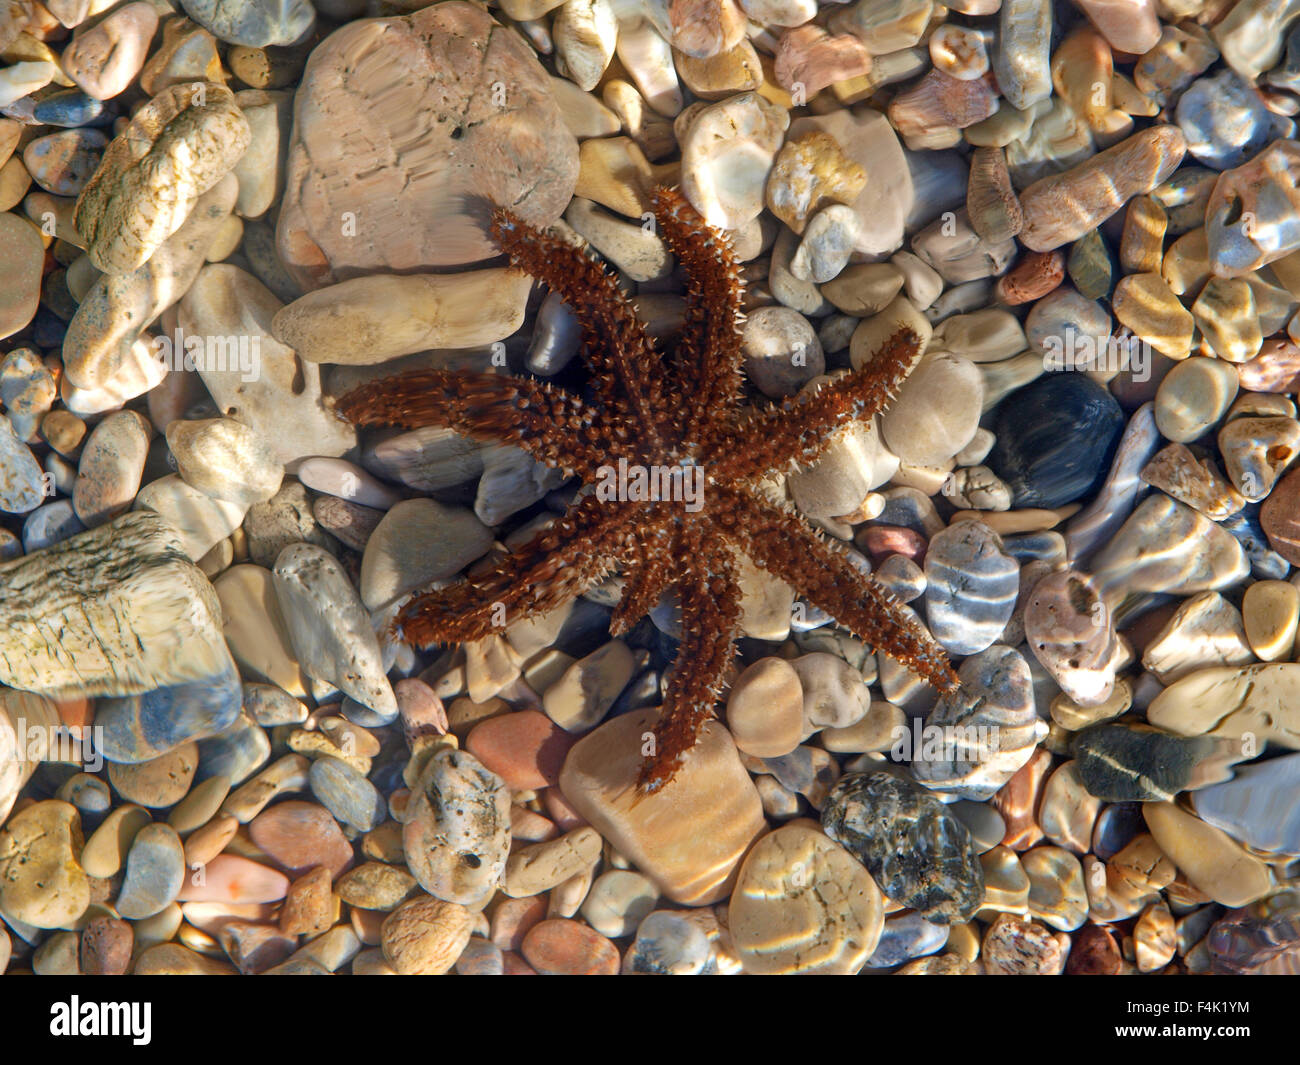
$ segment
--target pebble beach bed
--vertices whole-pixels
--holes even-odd
[[[48,974],[1280,974],[1300,971],[1300,487],[1300,137],[1300,6],[1267,0],[549,0],[45,0],[0,0],[0,972]],[[950,691],[927,683],[895,634],[872,644],[814,595],[739,552],[694,586],[716,556],[680,547],[664,589],[629,618],[619,612],[643,586],[621,569],[587,573],[567,518],[591,487],[522,446],[581,420],[608,386],[583,345],[588,313],[633,315],[670,356],[684,329],[731,337],[730,285],[745,409],[796,412],[914,344],[895,394],[800,445],[816,459],[763,466],[762,499],[888,590],[895,615],[933,639],[956,678]],[[517,399],[520,439],[345,419],[339,401],[403,371],[520,375],[584,399],[571,418]],[[547,528],[575,593],[472,640],[415,640],[403,625],[424,597],[480,577]],[[491,209],[605,263],[612,282],[581,307],[503,256]],[[694,701],[717,709],[670,772],[643,788],[673,677],[702,675],[704,624],[731,625],[719,682]],[[744,460],[684,455],[671,507],[720,515],[701,466]],[[691,425],[708,425],[720,398],[674,393]],[[696,282],[717,253],[735,258],[712,289]],[[624,463],[610,505],[634,492]],[[689,245],[669,227],[699,217]]]

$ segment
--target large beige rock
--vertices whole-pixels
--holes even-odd
[[[72,804],[57,799],[32,804],[13,817],[0,832],[0,906],[8,917],[41,928],[68,927],[85,912],[90,903],[90,882],[76,860],[83,843],[79,813]]]
[[[1231,738],[1251,738],[1261,751],[1264,744],[1270,742],[1292,749],[1300,749],[1300,702],[1295,698],[1300,686],[1300,663],[1273,663],[1247,666],[1227,666],[1202,669],[1171,684],[1152,701],[1146,714],[1150,723],[1160,728],[1183,735],[1207,734]]]
[[[185,221],[201,196],[225,176],[246,150],[250,139],[249,127],[230,90],[213,82],[170,85],[134,115],[129,126],[107,147],[100,165],[79,196],[75,213],[76,230],[87,239],[87,253],[97,269],[116,274],[128,274],[142,266]]]
[[[276,313],[272,327],[276,339],[310,362],[370,365],[426,350],[476,347],[504,339],[521,327],[532,280],[527,274],[509,268],[492,268],[458,274],[402,276],[378,275],[345,281],[303,296]]]
[[[508,205],[524,220],[543,227],[557,220],[571,198],[578,174],[578,148],[552,95],[548,75],[513,30],[503,28],[478,6],[453,0],[402,17],[351,21],[314,49],[296,96],[294,125],[277,236],[281,257],[302,288],[309,289],[370,273],[415,271],[484,261],[498,253],[486,228],[491,203]]]
[[[648,795],[639,794],[636,784],[643,762],[643,750],[659,713],[657,708],[646,708],[614,718],[578,742],[569,753],[560,777],[560,788],[571,805],[618,851],[655,882],[664,894],[679,904],[701,906],[718,901],[730,893],[741,860],[754,840],[766,829],[760,798],[726,729],[719,722],[708,722],[671,783]]]
[[[884,904],[881,893],[867,870],[847,851],[810,824],[786,825],[760,839],[745,859],[729,906],[729,925],[734,945],[747,973],[856,974],[876,948],[883,928]]]
[[[53,695],[65,692],[81,695],[136,695],[174,684],[209,680],[231,668],[230,656],[221,633],[221,609],[216,595],[203,573],[184,555],[177,533],[157,513],[137,510],[97,528],[0,566],[0,615],[5,619],[0,649],[0,683]]]

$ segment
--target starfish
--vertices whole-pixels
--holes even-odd
[[[617,570],[624,586],[610,623],[611,635],[622,635],[672,590],[680,605],[681,639],[637,785],[643,795],[671,781],[710,717],[733,659],[741,615],[737,553],[780,580],[860,639],[898,661],[941,690],[952,691],[957,683],[946,654],[906,609],[791,507],[772,498],[770,477],[815,462],[840,429],[882,411],[921,353],[918,336],[901,327],[866,366],[825,383],[817,392],[759,410],[743,403],[741,331],[743,284],[726,235],[710,227],[676,190],[657,188],[651,198],[659,233],[679,262],[687,287],[684,327],[664,352],[656,348],[613,275],[595,258],[556,236],[537,230],[502,208],[493,213],[492,232],[513,265],[547,284],[578,318],[592,383],[589,400],[538,379],[501,373],[430,369],[377,380],[340,399],[339,412],[359,425],[442,426],[472,438],[509,443],[583,483],[566,513],[520,546],[458,583],[413,597],[398,613],[395,625],[402,638],[421,646],[476,641],[501,628],[502,618],[523,619],[556,610]]]

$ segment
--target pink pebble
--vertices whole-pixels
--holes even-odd
[[[920,565],[923,561],[928,543],[925,538],[913,530],[903,527],[882,524],[869,526],[859,534],[856,539],[860,548],[874,558],[882,558],[891,554],[901,554]]]
[[[553,723],[545,714],[534,710],[522,710],[486,719],[473,727],[466,739],[466,749],[481,761],[487,768],[496,773],[514,790],[532,790],[556,784],[566,756],[574,741],[573,737]]]
[[[195,901],[220,901],[242,903],[266,903],[278,901],[285,897],[290,881],[285,875],[264,865],[236,855],[221,854],[198,869],[190,870],[178,899],[182,902]]]

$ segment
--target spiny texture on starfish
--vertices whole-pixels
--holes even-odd
[[[516,549],[458,584],[413,598],[396,619],[403,638],[422,645],[479,640],[499,627],[502,616],[517,620],[558,608],[617,569],[623,577],[622,597],[613,614],[611,632],[623,635],[671,589],[681,606],[681,643],[665,692],[653,752],[643,765],[639,787],[650,791],[671,780],[711,713],[732,659],[741,617],[736,552],[785,582],[855,635],[947,692],[957,685],[945,652],[891,596],[791,508],[774,502],[758,486],[767,476],[814,462],[839,429],[882,411],[920,353],[918,337],[902,328],[866,366],[827,383],[819,391],[762,411],[742,402],[741,281],[726,236],[710,228],[676,190],[658,189],[652,202],[660,233],[680,264],[687,283],[685,327],[666,352],[657,350],[610,272],[585,252],[500,210],[494,216],[493,234],[512,262],[556,291],[579,320],[594,393],[591,403],[543,381],[504,374],[429,369],[373,382],[350,393],[338,405],[343,415],[362,425],[444,426],[470,437],[511,443],[595,489],[580,491],[566,514]],[[610,491],[613,469],[638,471],[646,484],[702,486],[702,493]]]

